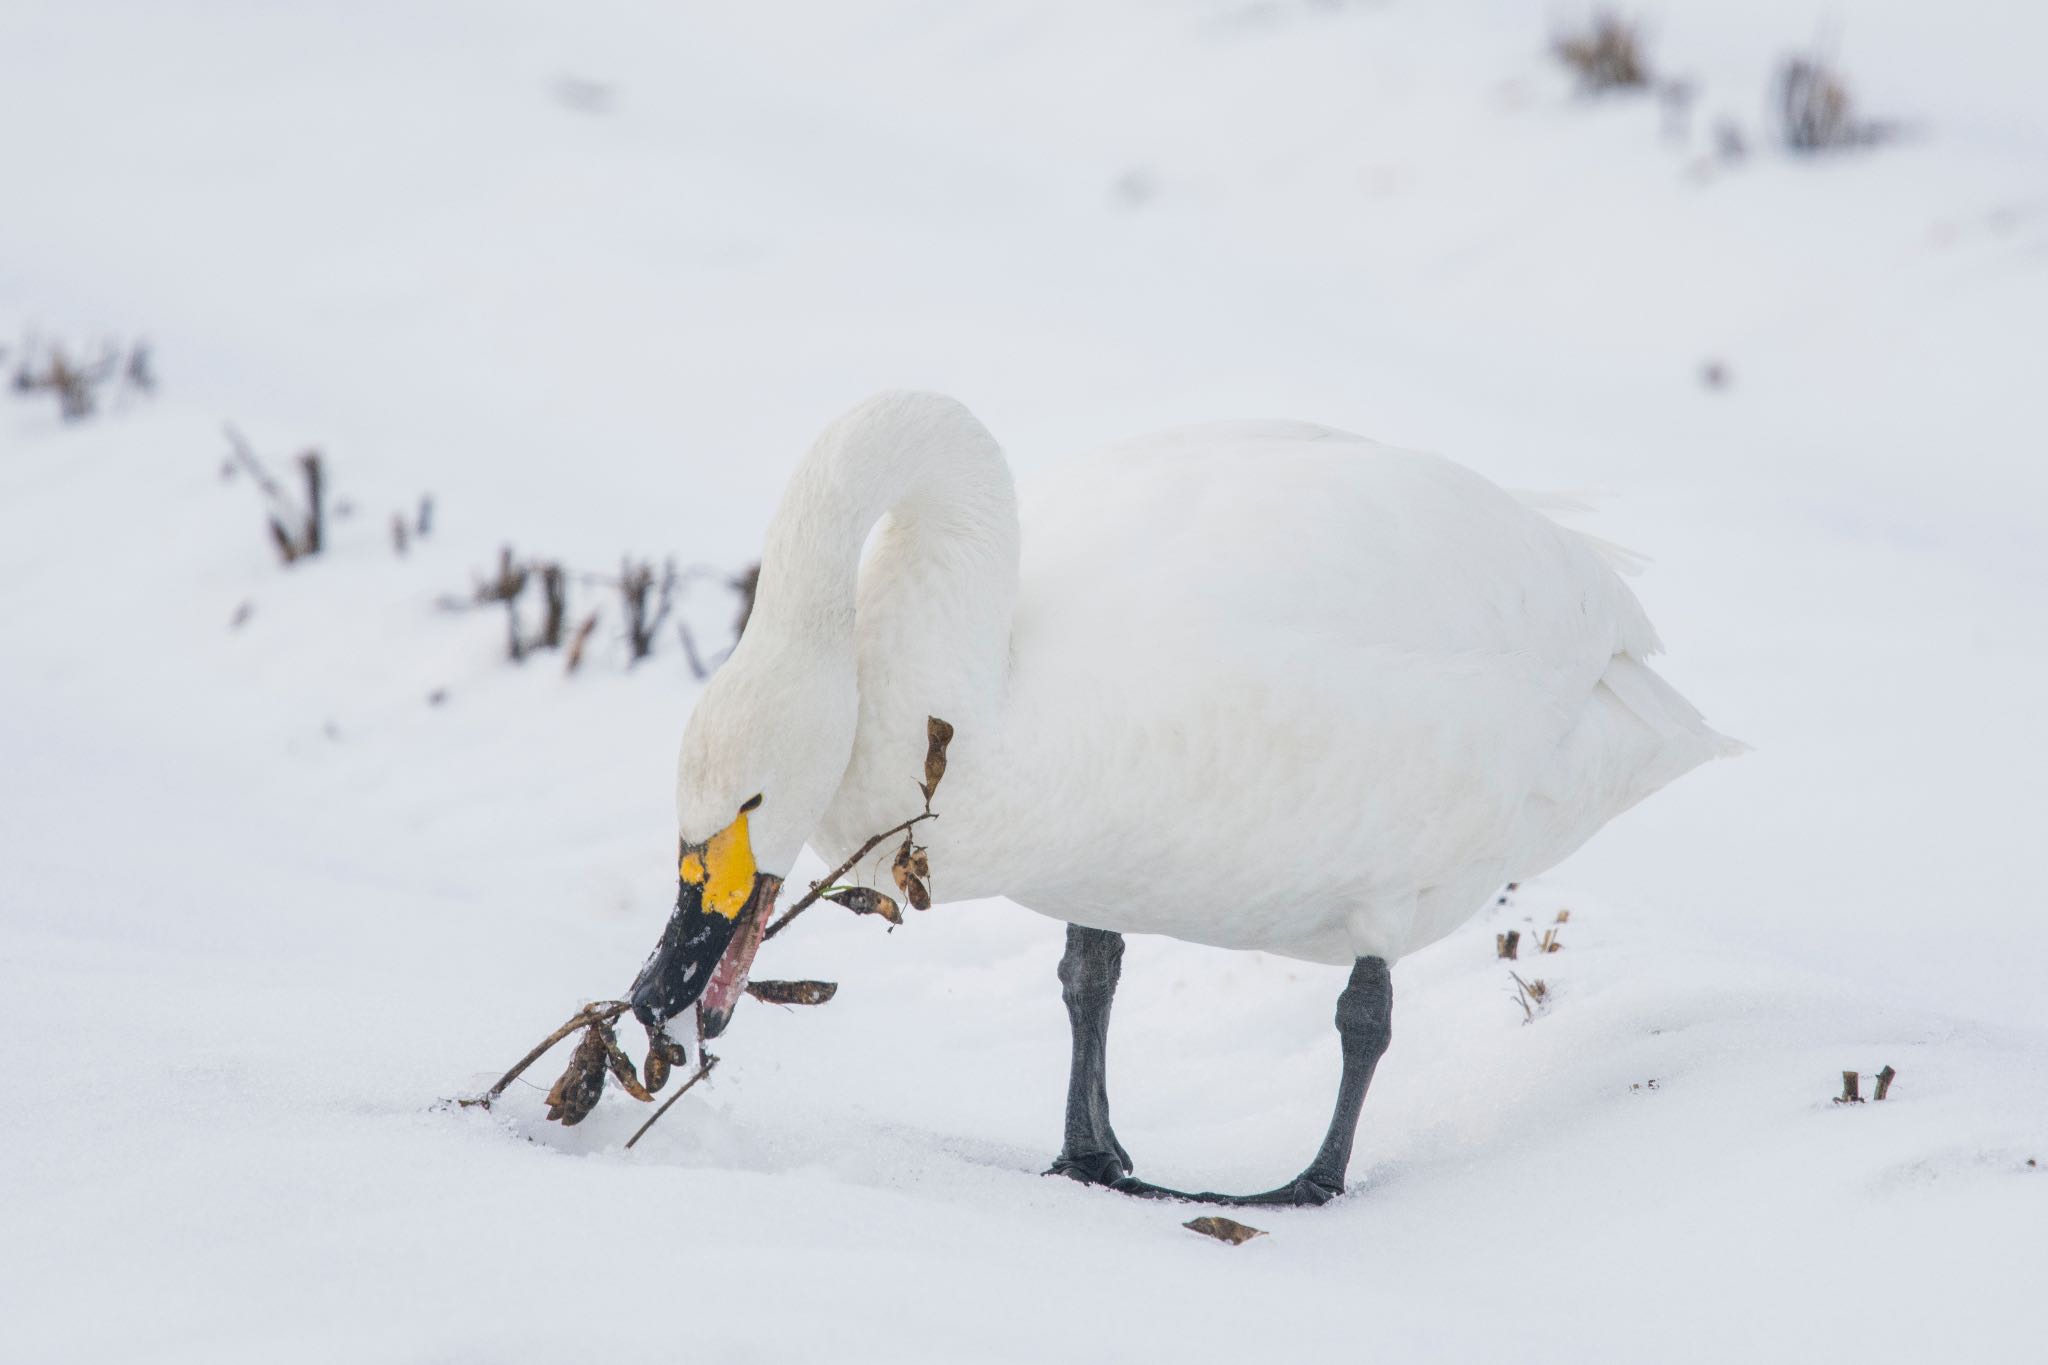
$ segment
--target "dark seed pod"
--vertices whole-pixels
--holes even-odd
[[[666,1057],[657,1049],[650,1049],[642,1067],[645,1088],[650,1094],[660,1091],[666,1083],[670,1074],[670,1065]]]
[[[928,747],[924,765],[924,780],[920,787],[929,803],[946,771],[947,761],[947,748],[954,734],[953,726],[938,717],[927,717]]]
[[[567,1068],[547,1096],[547,1117],[569,1126],[579,1123],[592,1111],[601,1097],[608,1059],[604,1042],[594,1029],[586,1029],[582,1040],[573,1054]]]
[[[907,894],[912,873],[912,858],[914,846],[910,837],[907,833],[904,840],[893,856],[891,867],[892,876],[899,889]]]
[[[828,894],[824,898],[860,914],[878,914],[892,924],[901,924],[903,920],[897,901],[870,888],[848,888]]]
[[[634,1098],[643,1101],[650,1101],[653,1095],[641,1083],[631,1060],[617,1041],[616,1036],[608,1022],[591,1025],[591,1031],[598,1033],[604,1048],[608,1068],[621,1087]]]
[[[746,988],[747,993],[757,999],[770,1004],[815,1006],[829,1002],[836,995],[837,983],[811,980],[795,981],[758,980],[749,982]]]

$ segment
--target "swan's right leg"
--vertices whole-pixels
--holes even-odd
[[[1068,925],[1065,951],[1058,970],[1072,1032],[1072,1056],[1062,1151],[1047,1174],[1060,1174],[1091,1184],[1110,1185],[1124,1178],[1132,1169],[1132,1163],[1110,1126],[1106,1079],[1106,1040],[1110,1009],[1120,972],[1124,941],[1118,933]]]

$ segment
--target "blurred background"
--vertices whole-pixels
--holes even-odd
[[[2039,79],[2045,12],[2010,0],[1658,3],[1612,11],[1514,0],[1178,0],[695,4],[7,2],[0,17],[0,751],[0,1019],[38,1042],[83,1001],[112,1016],[63,1037],[99,1056],[150,1056],[154,1081],[78,1078],[38,1047],[14,1081],[70,1097],[9,1144],[86,1147],[186,1112],[211,1085],[245,1132],[329,1111],[404,1117],[389,1161],[407,1164],[419,1108],[636,963],[665,906],[674,743],[702,675],[728,645],[773,500],[818,429],[878,387],[935,388],[962,398],[1003,441],[1020,476],[1119,437],[1212,417],[1298,417],[1449,455],[1501,483],[1583,500],[1574,523],[1651,559],[1637,586],[1671,649],[1663,671],[1755,754],[1694,774],[1559,869],[1551,900],[1609,905],[1667,969],[1718,990],[1700,1008],[1758,1020],[1757,1049],[1804,1019],[1832,1039],[1835,990],[1874,1004],[1843,1037],[1982,1038],[2036,1053],[2048,1026],[2033,883],[2041,834],[2048,570],[2048,105]],[[980,930],[922,920],[883,941],[859,923],[820,931],[815,972],[876,971],[915,1003],[987,993],[1024,1011],[923,1038],[915,1013],[875,1018],[903,1055],[819,1052],[878,1083],[876,1132],[971,1122],[973,1159],[1021,1169],[1050,1141],[1065,1043],[1051,973],[1058,927],[991,906]],[[1194,1079],[1137,1114],[1183,1162],[1282,1163],[1326,1103],[1327,995],[1285,963],[1219,964],[1158,950],[1186,992],[1157,998],[1161,1050],[1246,1032],[1194,1003],[1241,987],[1301,1054],[1285,1132],[1180,1127]],[[946,1049],[1015,1047],[1023,1095],[960,1120]],[[83,1258],[121,1217],[37,1205]],[[748,1142],[709,1121],[681,1165],[746,1164]],[[1442,1140],[1418,1075],[1412,1131]],[[316,530],[301,455],[320,463]],[[150,1170],[161,1135],[126,1150]],[[2038,1131],[2039,1106],[1996,1122]]]

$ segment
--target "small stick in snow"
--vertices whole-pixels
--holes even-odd
[[[704,664],[695,644],[694,638],[686,623],[679,621],[677,627],[680,642],[684,652],[686,663],[695,679],[701,681],[707,679],[711,670]]]
[[[324,502],[324,473],[319,451],[309,449],[300,455],[299,460],[306,488],[306,513],[300,542],[302,555],[317,555],[323,550],[325,513]]]
[[[1894,1068],[1888,1064],[1876,1074],[1876,1088],[1874,1096],[1875,1100],[1882,1101],[1886,1099],[1890,1087],[1897,1074]]]
[[[1842,1072],[1843,1082],[1843,1094],[1833,1101],[1837,1104],[1859,1104],[1864,1102],[1859,1092],[1859,1073],[1852,1070]]]
[[[1503,933],[1497,933],[1496,938],[1497,958],[1503,960],[1517,960],[1520,935],[1518,930],[1510,930]]]
[[[549,562],[539,566],[540,570],[544,609],[543,621],[538,634],[529,647],[555,649],[561,647],[566,614],[566,582],[564,572],[559,563]]]
[[[630,1150],[651,1127],[692,1087],[710,1074],[718,1059],[714,1056],[700,1051],[702,1061],[697,1071],[645,1121],[625,1143],[625,1148]]]
[[[587,644],[598,623],[598,612],[592,611],[582,621],[573,634],[567,652],[565,674],[573,674],[581,664]]]

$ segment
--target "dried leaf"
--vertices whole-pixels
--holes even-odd
[[[878,914],[893,925],[900,925],[904,921],[897,901],[871,889],[854,887],[832,892],[823,897],[860,914]]]
[[[912,907],[920,911],[930,910],[932,903],[931,898],[925,885],[917,876],[910,875],[905,886],[906,896]]]
[[[926,849],[921,846],[913,849],[910,861],[910,871],[918,878],[928,880],[930,876],[930,868]]]
[[[1208,1215],[1195,1218],[1183,1224],[1185,1228],[1232,1245],[1240,1245],[1253,1238],[1266,1235],[1265,1231],[1220,1216]]]
[[[652,1099],[652,1093],[642,1085],[631,1060],[620,1045],[609,1022],[591,1025],[591,1031],[599,1034],[605,1050],[609,1070],[621,1087],[634,1098],[644,1102]]]
[[[652,1093],[659,1092],[667,1082],[671,1070],[669,1060],[657,1049],[650,1049],[643,1065],[644,1083],[648,1092]]]
[[[892,861],[891,870],[893,879],[900,890],[907,893],[912,872],[911,861],[914,847],[910,835],[906,834],[902,845],[897,849]]]
[[[951,724],[936,717],[927,717],[928,747],[924,765],[924,780],[920,787],[929,803],[945,773],[947,764],[947,748],[955,734]]]
[[[837,992],[837,983],[811,980],[789,981],[759,980],[749,982],[746,988],[747,994],[767,1004],[815,1006],[829,1002]]]
[[[572,1126],[582,1121],[594,1108],[602,1094],[604,1077],[608,1068],[608,1056],[603,1040],[594,1029],[586,1029],[569,1065],[547,1096],[548,1118]]]

